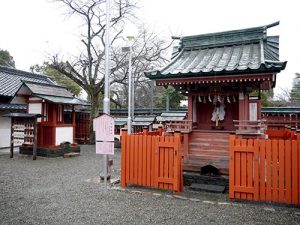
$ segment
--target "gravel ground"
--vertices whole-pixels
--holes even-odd
[[[95,154],[94,146],[81,146],[81,157],[48,159],[39,157],[35,162],[29,157],[20,156],[16,154],[12,160],[7,154],[0,155],[0,224],[123,224],[283,224],[287,225],[300,224],[300,209],[296,208],[258,203],[229,202],[226,194],[217,194],[186,192],[178,197],[166,192],[141,188],[131,187],[125,190],[116,187],[106,190],[97,177],[101,166],[101,157]],[[120,152],[116,151],[114,158],[113,178],[118,177],[120,172]]]

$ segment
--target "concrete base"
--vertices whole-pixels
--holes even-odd
[[[80,146],[62,146],[64,147],[54,148],[37,148],[37,156],[48,157],[63,157],[65,153],[70,153],[74,152],[76,153],[80,153]],[[32,155],[33,153],[33,148],[30,146],[21,146],[19,150],[20,155],[21,154],[28,155]]]

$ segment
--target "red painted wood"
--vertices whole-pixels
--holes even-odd
[[[230,135],[229,140],[230,138],[230,159],[229,176],[229,198],[232,199],[234,198],[234,194],[235,178],[235,154],[234,150],[235,140],[235,135]]]
[[[126,169],[127,155],[128,149],[124,148],[123,148],[121,152],[121,187],[124,188],[127,186],[126,181]],[[122,131],[122,146],[126,146],[127,142],[127,131]]]
[[[279,196],[279,189],[278,191],[279,185],[279,180],[278,182],[279,175],[278,166],[279,162],[278,157],[278,140],[273,140],[272,143],[272,179],[272,191],[273,189],[272,196],[272,201],[274,202],[278,202]]]
[[[190,94],[188,97],[188,120],[192,120],[193,118],[193,98]]]
[[[254,187],[253,174],[253,152],[248,150],[253,149],[254,151],[254,146],[253,139],[249,139],[247,144],[247,148],[248,152],[246,153],[247,165],[247,172],[246,170],[247,176],[246,175],[247,180],[246,182],[247,182],[246,186],[249,187]],[[253,193],[247,193],[247,200],[252,200],[253,198]]]
[[[292,160],[291,156],[291,152],[292,144],[290,140],[286,140],[288,141],[285,141],[285,168],[286,188],[286,200],[287,204],[291,204],[291,175],[292,177],[291,170],[291,160]]]
[[[278,150],[279,154],[279,202],[281,203],[285,203],[285,184],[284,167],[285,169],[284,161],[285,151],[284,140],[279,140],[279,146]]]
[[[249,140],[244,139],[240,140],[236,140],[231,142],[230,152],[233,157],[230,166],[234,172],[229,178],[229,198],[242,199],[248,198],[246,200],[278,202],[297,205],[299,202],[299,151],[299,142],[296,140],[261,140],[263,139]],[[234,140],[234,136],[230,139]]]
[[[298,153],[298,141],[294,140],[292,142],[292,204],[296,205],[297,203],[298,205],[298,200],[299,190],[298,181],[299,177],[298,170],[299,165],[298,164],[298,157],[300,157],[300,156]]]
[[[249,79],[251,77],[252,79],[256,79],[256,81],[259,79],[269,79],[271,83],[272,78],[273,74],[256,74],[254,78],[252,74],[244,74],[242,75],[237,75],[215,76],[211,76],[207,77],[203,76],[192,78],[185,78],[181,77],[177,78],[162,79],[156,80],[156,85],[161,86],[168,85],[172,85],[191,84],[195,84],[208,86],[212,84],[213,83],[240,83],[240,79],[241,80]]]

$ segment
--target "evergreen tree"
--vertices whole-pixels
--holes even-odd
[[[295,77],[293,82],[293,86],[290,93],[290,101],[293,106],[300,106],[300,73],[296,73],[296,77]]]
[[[0,49],[0,65],[3,66],[8,67],[15,68],[15,62],[13,58],[7,50],[4,50]]]

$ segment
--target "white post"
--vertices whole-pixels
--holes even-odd
[[[111,4],[110,0],[106,0],[106,22],[105,41],[105,85],[104,90],[103,109],[103,113],[110,114],[110,100],[109,96],[110,82],[109,78],[110,72],[110,22],[111,18],[110,12]],[[104,178],[105,188],[107,188],[107,155],[105,154],[103,155],[104,169]]]
[[[132,77],[131,73],[132,69],[131,64],[132,50],[130,45],[129,50],[129,61],[128,78],[128,109],[128,120],[127,124],[128,134],[131,134],[132,124],[131,112],[132,108],[131,109],[132,101]]]

